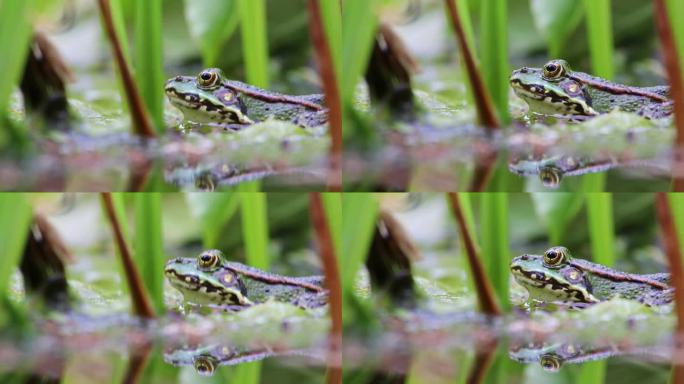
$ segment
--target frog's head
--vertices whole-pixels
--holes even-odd
[[[221,251],[215,250],[207,250],[195,258],[177,258],[169,260],[166,264],[164,273],[172,286],[179,290],[187,301],[197,304],[215,304],[248,306],[253,304],[246,296],[246,290],[244,284],[236,273],[224,266],[224,257]]]
[[[538,362],[543,370],[550,372],[558,372],[565,362],[570,362],[583,356],[584,352],[581,345],[569,343],[534,343],[518,344],[512,343],[509,347],[509,357],[513,360],[526,364]]]
[[[572,258],[567,248],[563,247],[552,247],[545,251],[544,255],[522,255],[513,259],[510,266],[511,273],[517,282],[528,290],[530,299],[546,302],[579,304],[584,303],[595,303],[599,301],[592,295],[592,287],[583,270],[571,263]]]
[[[224,86],[224,76],[221,70],[216,68],[210,68],[202,71],[195,77],[189,76],[177,76],[168,80],[165,85],[165,92],[171,103],[182,111],[187,120],[199,123],[221,123],[244,124],[254,124],[245,113],[245,106],[234,91]]]
[[[511,86],[517,95],[528,103],[530,111],[541,115],[564,116],[594,116],[599,114],[592,107],[592,102],[586,86],[567,75],[571,72],[566,60],[551,60],[541,68],[532,68],[524,67],[514,71],[509,79]]]

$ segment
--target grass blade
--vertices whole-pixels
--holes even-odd
[[[30,12],[36,0],[26,1],[0,1],[0,54],[3,58],[0,62],[0,121],[4,126],[0,131],[0,147],[5,147],[14,142],[25,140],[26,132],[15,124],[4,124],[7,120],[10,97],[21,77],[26,60],[30,44],[32,32],[30,21]]]
[[[602,264],[610,266],[614,265],[616,259],[614,250],[615,242],[613,223],[612,194],[608,193],[590,193],[585,195],[586,206],[588,218],[589,234],[591,242],[592,256],[593,261]]]
[[[165,309],[164,303],[163,280],[163,274],[159,271],[163,271],[165,259],[162,242],[161,193],[135,193],[135,238],[134,242],[135,252],[134,256],[157,313],[163,313]]]
[[[270,261],[268,250],[269,238],[268,224],[266,211],[267,207],[266,196],[264,193],[240,193],[241,216],[243,236],[246,253],[246,259],[248,264],[258,268],[267,270],[269,269]]]
[[[354,302],[354,280],[365,259],[369,248],[376,223],[379,207],[374,195],[370,193],[348,193],[342,195],[342,206],[341,255],[338,261],[341,265],[340,271],[343,294],[344,298],[343,323],[347,325],[351,324],[360,310],[358,303]]]
[[[24,246],[27,236],[31,220],[32,209],[27,203],[22,195],[9,193],[2,193],[0,196],[0,212],[4,212],[0,217],[0,227],[2,235],[2,242],[0,242],[0,277],[0,292],[5,293],[8,289],[10,277],[18,265]]]
[[[125,276],[133,305],[134,313],[139,316],[149,318],[153,318],[156,316],[147,291],[137,267],[131,254],[129,246],[125,236],[124,226],[121,224],[126,220],[121,220],[120,212],[123,212],[123,199],[122,194],[102,193],[101,197],[106,215],[111,227],[123,267]]]
[[[193,216],[197,217],[202,227],[202,241],[204,249],[209,249],[216,248],[225,225],[233,216],[236,213],[240,203],[240,194],[236,193],[189,193],[184,195],[191,212]]]
[[[140,87],[140,92],[157,132],[163,132],[165,128],[163,117],[163,98],[164,78],[162,58],[162,0],[135,1],[135,71],[136,81]]]
[[[453,216],[455,217],[461,240],[463,241],[470,268],[470,274],[475,284],[480,311],[486,314],[498,315],[501,314],[501,310],[494,295],[492,285],[480,260],[476,243],[467,218],[473,216],[469,212],[471,208],[463,203],[460,198],[461,194],[455,193],[448,193],[447,196]]]
[[[220,53],[224,43],[230,38],[237,28],[240,17],[237,7],[237,0],[205,0],[201,1],[193,0],[185,0],[185,17],[190,33],[199,46],[202,54],[203,63],[205,67],[215,67]]]
[[[509,87],[508,80],[510,73],[508,58],[507,7],[507,0],[482,0],[481,5],[481,25],[480,32],[481,64],[484,80],[497,110],[499,119],[503,124],[507,124],[510,120],[508,112],[508,101]]]
[[[508,297],[509,285],[509,270],[508,266],[510,259],[508,228],[508,195],[505,193],[484,193],[480,195],[480,235],[482,247],[482,256],[485,262],[487,273],[491,280],[494,291],[503,310],[507,310],[510,306]]]
[[[339,75],[339,60],[335,61],[330,42],[337,39],[338,35],[329,34],[336,31],[327,31],[323,23],[323,18],[319,0],[308,0],[311,38],[315,51],[326,102],[329,109],[329,133],[331,141],[329,163],[329,172],[327,184],[330,191],[340,191],[342,182],[341,168],[342,158],[342,113],[338,83]],[[335,11],[336,7],[328,5],[329,18],[339,21],[339,17],[335,18],[334,15],[340,13]],[[334,6],[340,3],[332,2]],[[323,3],[332,3],[324,1]]]
[[[356,87],[361,77],[365,70],[370,57],[371,49],[378,21],[374,11],[375,11],[376,0],[345,0],[343,9],[342,20],[342,68],[345,68],[342,72],[341,93],[343,102],[346,108],[351,105]]]
[[[266,28],[266,8],[265,0],[238,0],[238,4],[241,20],[241,25],[242,47],[244,55],[244,64],[247,82],[254,85],[264,88],[268,88],[270,84],[268,67],[269,61],[268,44]]]

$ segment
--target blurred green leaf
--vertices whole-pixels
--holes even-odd
[[[535,193],[531,194],[537,216],[543,221],[547,228],[549,235],[549,243],[553,246],[560,245],[564,238],[564,234],[567,229],[567,225],[576,215],[582,206],[584,199],[584,195],[576,193],[550,192],[548,193]]]
[[[0,296],[5,296],[8,288],[11,274],[17,269],[24,247],[31,222],[32,210],[26,201],[24,196],[20,194],[6,193],[0,194],[0,230],[1,237],[0,246],[0,269]]]
[[[582,17],[584,9],[579,2],[582,0],[530,0],[530,6],[535,26],[542,36],[544,36],[549,47],[549,55],[554,58],[561,56],[561,49],[566,40],[569,36],[576,28]]]
[[[163,242],[161,208],[161,193],[135,193],[135,218],[136,222],[135,229],[134,257],[139,268],[141,276],[150,295],[154,306],[157,313],[164,313],[165,308],[164,304],[163,275],[160,271],[164,270],[164,264],[166,260],[163,249]]]
[[[480,38],[481,66],[483,77],[497,111],[500,122],[505,124],[510,120],[508,111],[509,83],[510,69],[508,59],[507,0],[482,0]]]
[[[216,248],[225,225],[233,216],[237,210],[240,201],[239,194],[233,193],[186,193],[184,196],[192,215],[198,219],[202,228],[202,238],[203,246],[207,249]]]
[[[242,50],[244,54],[244,65],[247,82],[254,85],[264,88],[270,87],[268,42],[267,33],[266,8],[265,0],[238,0],[238,5],[241,21]]]
[[[235,31],[240,19],[240,14],[237,7],[237,0],[185,0],[185,15],[190,34],[199,45],[202,53],[203,62],[205,67],[212,67],[216,65],[222,46],[232,35]]]
[[[615,242],[612,193],[590,193],[585,195],[587,207],[587,215],[592,254],[592,260],[598,263],[610,266],[614,265],[615,259]]]
[[[270,258],[268,253],[269,237],[269,233],[266,208],[267,205],[265,193],[254,192],[256,193],[239,193],[241,209],[242,229],[247,263],[260,269],[269,270]]]
[[[162,133],[165,129],[163,118],[164,78],[162,56],[162,0],[147,0],[143,1],[136,1],[135,24],[135,75],[143,100],[157,131]]]
[[[502,309],[506,310],[510,307],[508,291],[510,278],[509,273],[510,252],[509,248],[508,193],[481,193],[480,198],[480,232],[482,257],[487,269],[487,274],[492,284]]]

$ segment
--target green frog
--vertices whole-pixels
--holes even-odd
[[[543,255],[531,255],[527,254],[516,257],[511,262],[510,269],[515,280],[529,292],[529,299],[536,302],[567,304],[573,307],[583,307],[613,298],[617,296],[638,301],[649,306],[656,306],[668,304],[673,300],[673,289],[670,285],[670,273],[661,273],[644,275],[621,272],[586,260],[573,258],[567,248],[558,246],[547,249]]]
[[[210,68],[202,71],[196,76],[177,76],[168,80],[165,85],[165,92],[171,103],[183,112],[185,119],[194,123],[219,125],[234,130],[238,130],[254,123],[270,119],[283,120],[305,127],[312,127],[326,124],[328,117],[328,111],[324,104],[324,97],[320,94],[294,96],[268,91],[242,82],[226,79],[222,71],[216,68]]]
[[[270,300],[289,303],[307,309],[321,307],[327,304],[328,292],[323,286],[323,276],[297,277],[288,277],[266,272],[240,263],[227,261],[222,252],[218,250],[208,250],[203,252],[195,258],[177,258],[169,260],[166,264],[164,273],[171,285],[182,293],[186,301],[194,304],[219,306],[234,310],[240,310]]]
[[[673,102],[669,97],[671,89],[667,86],[641,87],[633,87],[616,83],[584,73],[572,71],[565,60],[556,59],[548,62],[541,68],[532,68],[524,67],[512,72],[509,81],[511,86],[517,95],[525,100],[533,114],[576,120],[581,120],[609,112],[615,108],[629,112],[633,112],[650,119],[656,119],[670,116],[673,112]]]

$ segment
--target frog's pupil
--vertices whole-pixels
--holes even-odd
[[[205,262],[209,262],[211,260],[211,256],[209,255],[202,255],[201,259]]]
[[[557,69],[556,68],[555,64],[548,64],[546,68],[548,72],[553,72]]]
[[[201,78],[206,81],[210,80],[211,76],[209,73],[206,72],[201,74]]]

